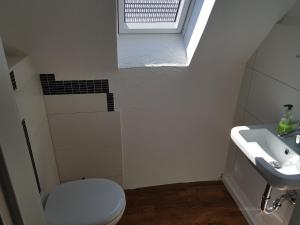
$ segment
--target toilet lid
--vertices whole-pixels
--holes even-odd
[[[124,191],[118,184],[112,181],[104,179],[86,179],[65,183],[58,186],[49,196],[45,208],[45,217],[48,225],[103,225],[110,222],[123,213],[126,204]]]

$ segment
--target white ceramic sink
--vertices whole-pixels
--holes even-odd
[[[280,188],[300,188],[300,158],[299,154],[285,143],[282,139],[278,137],[268,129],[261,126],[252,127],[242,126],[234,127],[231,131],[231,137],[234,142],[239,148],[254,165],[261,174],[272,186]]]

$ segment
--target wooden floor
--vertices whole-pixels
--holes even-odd
[[[127,206],[124,215],[118,225],[247,225],[247,223],[233,200],[221,182],[196,182],[198,183],[176,184],[153,187],[130,190],[126,190]]]

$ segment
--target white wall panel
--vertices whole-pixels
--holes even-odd
[[[29,129],[28,129],[31,134],[35,133],[37,129],[42,125],[40,124],[47,121],[46,111],[43,97],[40,86],[39,77],[35,72],[32,77],[25,83],[21,86],[17,86],[17,90],[15,92],[16,99],[19,111],[21,118],[25,118],[28,125],[30,124]],[[18,83],[18,79],[16,76],[16,80]]]
[[[300,93],[294,89],[287,86],[278,81],[257,72],[255,72],[254,75],[252,86],[249,97],[249,103],[248,101],[247,111],[251,112],[253,115],[261,121],[267,123],[278,123],[285,110],[283,105],[289,103],[295,105],[294,112],[296,118],[300,118],[300,103],[299,101],[300,97]]]
[[[96,112],[94,113],[85,113],[65,114],[61,114],[49,115],[49,119],[53,141],[55,149],[57,150],[89,147],[100,146],[104,149],[110,147],[114,147],[119,150],[121,145],[120,134],[120,114],[117,112]]]
[[[80,179],[83,177],[90,178],[113,177],[120,176],[122,173],[122,158],[120,152],[116,152],[115,149],[109,148],[103,149],[99,143],[99,146],[92,148],[86,147],[82,150],[81,148],[68,150],[62,150],[56,151],[57,161],[59,166],[60,176],[61,180],[64,181]]]
[[[37,74],[33,65],[29,57],[25,57],[12,67],[17,84],[17,89],[15,92],[15,96],[19,112],[21,119],[25,119],[33,153],[41,186],[43,192],[51,192],[59,182],[58,174],[56,165],[54,152],[50,135],[47,116],[45,106],[38,74]]]
[[[13,66],[9,69],[14,71],[15,79],[16,77],[17,86],[21,88],[26,85],[28,85],[29,80],[31,80],[35,75],[36,77],[36,72],[31,60],[29,57],[24,57],[21,59],[19,59],[17,63],[13,65]]]
[[[107,98],[106,93],[102,94],[99,93],[95,94],[87,94],[65,95],[46,95],[45,98],[47,109],[48,114],[67,113],[90,112],[103,111],[107,111]]]
[[[75,113],[51,114],[48,115],[52,134],[53,142],[55,148],[60,177],[62,182],[72,180],[79,179],[83,177],[90,177],[99,178],[103,177],[108,178],[122,182],[123,171],[122,152],[121,137],[120,116],[120,112],[99,112],[79,113]]]
[[[251,84],[253,77],[253,70],[246,68],[245,71],[241,85],[240,91],[239,95],[238,104],[243,107],[246,107],[248,101],[249,93],[251,85]]]
[[[282,82],[287,84],[300,90],[300,78],[299,74],[300,68],[300,58],[295,56],[300,55],[300,28],[298,27],[286,25],[282,25],[278,24],[280,25],[276,25],[260,47],[257,53],[256,61],[255,65],[255,69],[264,73]]]
[[[22,128],[20,116],[18,114],[17,104],[16,103],[14,93],[10,85],[9,72],[5,57],[3,50],[1,38],[0,39],[0,103],[1,107],[0,114],[0,131],[1,153],[5,161],[8,173],[15,197],[19,207],[21,216],[25,225],[30,225],[34,224],[39,225],[44,225],[45,221],[41,202],[37,187],[36,188],[34,173],[30,161],[30,157],[26,147],[26,142]]]

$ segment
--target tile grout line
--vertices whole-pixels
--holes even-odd
[[[256,69],[257,68],[249,68],[252,70],[265,76],[268,77],[268,78],[278,82],[281,83],[281,84],[286,86],[298,92],[300,92],[300,89],[297,88],[290,85],[289,84],[282,81],[278,79],[273,77],[273,76],[268,74]]]

